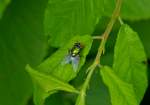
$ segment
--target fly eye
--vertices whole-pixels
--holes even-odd
[[[73,45],[79,48],[81,48],[81,43],[77,42]]]

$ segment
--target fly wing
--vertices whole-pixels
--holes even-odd
[[[71,57],[72,56],[69,55],[65,56],[65,57],[61,63],[63,65],[67,64],[71,62]]]
[[[76,71],[77,71],[80,59],[80,57],[78,56],[74,57],[71,58],[72,62],[73,70]]]

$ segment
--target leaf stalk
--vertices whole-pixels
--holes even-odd
[[[111,32],[114,25],[116,21],[119,17],[121,7],[122,1],[123,0],[117,0],[116,2],[116,6],[114,10],[110,20],[103,34],[101,35],[103,36],[94,36],[93,39],[101,39],[101,40],[98,50],[96,57],[92,65],[88,67],[87,72],[88,70],[88,73],[84,83],[83,84],[83,85],[80,91],[80,94],[84,94],[82,93],[86,94],[86,91],[88,87],[90,81],[94,71],[97,66],[100,67],[102,67],[100,63],[100,60],[103,53],[104,55],[105,49],[105,45],[110,33]]]

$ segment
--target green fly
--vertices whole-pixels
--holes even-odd
[[[68,54],[63,61],[62,64],[65,64],[72,63],[73,69],[75,72],[78,68],[78,67],[80,59],[80,54],[83,47],[84,46],[80,44],[82,43],[76,42],[73,46],[68,52]]]

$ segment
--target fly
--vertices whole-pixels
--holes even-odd
[[[62,64],[65,64],[72,63],[73,69],[75,72],[78,68],[78,67],[80,59],[80,54],[83,47],[81,44],[82,43],[76,42],[73,46],[68,52],[68,54],[63,61]]]

